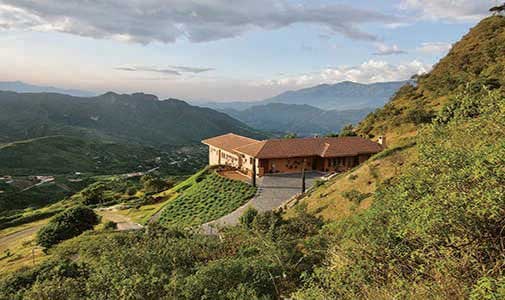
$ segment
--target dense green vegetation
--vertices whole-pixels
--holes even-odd
[[[333,249],[328,260],[329,266],[318,269],[316,276],[309,280],[305,289],[298,294],[300,299],[311,298],[323,299],[390,298],[451,298],[498,299],[505,297],[505,255],[503,231],[505,220],[505,96],[497,91],[484,91],[477,94],[466,93],[454,98],[439,115],[432,125],[422,130],[418,141],[419,159],[415,166],[405,171],[403,175],[380,187],[376,196],[376,200],[370,209],[336,224],[333,229],[335,237]]]
[[[167,226],[189,226],[202,224],[213,220],[232,212],[254,196],[256,189],[246,183],[225,178],[212,171],[201,173],[198,177],[190,179],[195,182],[182,191],[178,197],[168,203],[165,207],[161,216],[160,222]]]
[[[99,218],[93,210],[84,206],[77,206],[66,210],[58,214],[51,219],[48,224],[41,228],[37,233],[37,244],[41,246],[45,249],[47,249],[63,241],[79,235],[87,230],[92,230],[94,225],[99,224]]]
[[[301,211],[299,216],[288,221],[273,213],[256,216],[252,222],[251,229],[236,227],[222,232],[221,237],[207,236],[153,226],[144,231],[124,233],[106,231],[86,234],[63,243],[51,250],[52,257],[44,264],[3,277],[0,281],[0,299],[182,299],[277,299],[282,295],[289,295],[321,260],[325,245],[324,238],[315,236],[322,226],[322,221]]]

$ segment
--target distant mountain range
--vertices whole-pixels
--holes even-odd
[[[54,87],[40,86],[30,84],[19,81],[3,81],[5,82],[0,81],[0,91],[10,91],[22,93],[39,93],[44,92],[65,94],[78,97],[92,97],[98,94],[86,91],[71,89],[63,89]]]
[[[28,93],[0,92],[0,141],[12,141],[54,135],[90,136],[119,141],[147,144],[155,146],[192,144],[198,143],[204,138],[230,132],[256,137],[260,134],[251,128],[225,114],[211,109],[192,106],[183,101],[172,99],[161,101],[155,96],[141,93],[129,95],[121,95],[110,92],[97,97],[83,98],[51,93]]]
[[[238,101],[228,102],[193,102],[194,104],[215,109],[225,109],[244,110],[253,106],[273,103],[296,104],[305,104],[325,110],[350,110],[381,107],[394,95],[397,90],[409,81],[401,81],[364,84],[346,81],[335,84],[323,84],[294,91],[288,91],[280,94],[274,97],[259,101],[242,102]]]
[[[244,110],[224,109],[222,111],[254,128],[278,134],[295,133],[301,136],[310,136],[331,133],[338,133],[346,124],[355,124],[364,118],[364,117],[373,110],[369,108],[362,109],[338,111],[339,110],[324,110],[308,105],[272,103],[250,107]]]

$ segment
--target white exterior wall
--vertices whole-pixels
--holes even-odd
[[[220,150],[214,147],[210,146],[209,147],[209,165],[212,166],[218,165],[220,164],[219,160],[220,154]]]

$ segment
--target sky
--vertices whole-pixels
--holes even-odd
[[[100,93],[111,91],[123,93],[143,92],[155,94],[162,98],[175,98],[187,100],[226,101],[262,100],[288,90],[293,90],[325,83],[335,83],[347,80],[364,83],[405,80],[416,74],[428,72],[434,64],[450,50],[452,44],[458,40],[481,19],[487,16],[489,8],[502,2],[493,0],[343,0],[51,0],[0,0],[0,81],[22,81],[34,84],[84,90]]]

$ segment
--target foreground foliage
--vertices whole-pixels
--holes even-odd
[[[251,229],[236,227],[223,232],[221,238],[152,226],[143,231],[126,233],[114,232],[89,233],[60,245],[52,251],[52,258],[42,265],[7,276],[0,280],[0,299],[201,299],[276,299],[281,295],[287,295],[300,284],[303,274],[310,274],[314,265],[320,263],[325,247],[324,239],[317,236],[323,222],[301,211],[297,218],[285,222],[278,214],[271,213],[256,216],[252,222]]]
[[[333,248],[329,255],[326,267],[318,269],[316,274],[298,294],[299,299],[315,298],[322,299],[347,298],[414,298],[425,297],[446,298],[503,299],[505,293],[505,175],[505,97],[497,91],[491,92],[484,91],[478,94],[465,93],[454,99],[440,114],[431,126],[422,130],[418,142],[419,162],[399,178],[379,188],[372,209],[347,219],[335,225],[334,230],[336,234]]]

